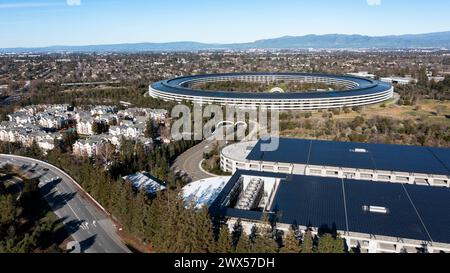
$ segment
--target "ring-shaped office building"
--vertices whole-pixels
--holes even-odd
[[[229,74],[217,74],[186,76],[157,82],[149,86],[149,93],[151,97],[169,101],[181,102],[185,101],[202,104],[212,104],[236,106],[245,108],[258,107],[266,107],[281,110],[301,110],[306,111],[361,106],[381,103],[394,97],[394,87],[390,84],[378,81],[358,77],[311,73],[231,73]],[[267,92],[222,91],[218,90],[203,90],[195,87],[202,84],[226,82],[235,81],[252,83],[271,84],[279,82],[287,83],[294,82],[313,84],[337,85],[342,87],[340,91],[317,90],[301,92],[283,90],[277,87]]]

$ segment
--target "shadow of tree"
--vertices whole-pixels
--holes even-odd
[[[51,192],[62,180],[60,179],[56,179],[52,181],[47,183],[41,187],[40,188],[41,193],[44,197],[45,196]]]
[[[67,216],[62,218],[58,219],[52,223],[51,230],[49,231],[44,232],[40,237],[39,246],[44,249],[47,249],[54,245],[58,246],[60,245],[71,236],[68,231],[65,224],[63,223],[67,220]]]
[[[49,205],[52,209],[54,211],[59,209],[65,206],[71,200],[75,197],[77,193],[69,193],[57,194],[54,192],[49,194],[45,197]]]
[[[93,235],[87,239],[80,242],[80,245],[81,253],[83,253],[88,249],[95,243],[97,236],[98,235]]]
[[[68,233],[71,235],[78,231],[83,223],[85,222],[81,220],[71,220],[67,222],[66,222],[64,226]]]

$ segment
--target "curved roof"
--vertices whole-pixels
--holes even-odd
[[[387,91],[391,89],[392,85],[383,82],[350,76],[345,76],[311,73],[230,73],[228,74],[220,74],[198,75],[181,77],[157,82],[151,85],[152,88],[162,92],[179,95],[216,98],[239,99],[311,99],[332,98],[371,95]],[[307,92],[269,93],[236,92],[222,91],[209,91],[193,89],[183,86],[186,82],[194,81],[199,79],[219,77],[234,77],[242,76],[288,76],[328,78],[353,82],[358,86],[357,88],[339,91],[319,92],[315,91]]]

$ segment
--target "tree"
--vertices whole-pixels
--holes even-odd
[[[425,68],[421,68],[418,73],[418,85],[424,86],[428,86],[429,81],[428,80],[427,72]]]
[[[103,162],[108,163],[109,163],[113,156],[116,150],[116,147],[108,141],[106,141],[100,146],[97,152],[97,157],[103,160]]]
[[[13,197],[10,195],[0,195],[0,227],[5,226],[7,226],[14,222],[14,221],[16,217],[16,205],[15,205]]]
[[[100,122],[94,121],[92,126],[92,130],[95,134],[99,135],[100,134],[107,133],[109,130],[109,125],[103,122]]]
[[[145,137],[154,139],[156,136],[156,134],[154,124],[152,119],[151,118],[147,121],[146,126],[146,128],[144,133],[145,135]]]
[[[278,246],[274,239],[272,235],[272,230],[270,226],[269,225],[265,225],[261,228],[259,228],[255,225],[253,228],[252,237],[253,244],[252,248],[252,252],[255,253],[274,253],[278,252]]]
[[[361,116],[357,116],[352,122],[351,125],[353,130],[354,129],[357,127],[361,126],[365,123],[365,119]]]
[[[300,244],[300,243],[296,236],[295,231],[292,227],[291,227],[286,235],[285,234],[284,241],[284,245],[280,250],[280,252],[287,253],[298,253],[301,251]]]
[[[230,233],[230,230],[229,230],[227,225],[223,225],[220,229],[217,242],[216,245],[216,252],[219,253],[231,253],[232,251],[232,241]]]
[[[163,219],[166,214],[167,210],[167,205],[164,201],[164,193],[160,192],[162,193],[158,193],[155,199],[153,199],[145,218],[148,223],[145,227],[144,233],[144,237],[146,241],[152,242],[154,245],[158,243],[158,237],[162,229]]]
[[[313,239],[312,232],[308,229],[303,235],[301,246],[301,252],[304,253],[313,253]]]
[[[243,231],[241,235],[239,238],[238,243],[237,243],[235,252],[238,253],[250,253],[252,250],[252,244],[250,240],[248,235],[244,232]]]
[[[232,234],[231,234],[233,250],[236,250],[237,245],[241,236],[243,233],[243,229],[240,218],[235,223],[233,227]]]
[[[71,150],[73,145],[79,138],[79,136],[76,130],[70,129],[63,135],[63,148],[65,151],[70,150]]]
[[[36,141],[37,140],[33,140],[32,144],[29,150],[29,155],[32,157],[38,158],[42,156],[43,153],[41,149]]]
[[[319,253],[344,253],[344,244],[342,239],[338,237],[334,238],[332,235],[327,233],[320,236],[317,249]]]
[[[146,216],[148,212],[149,206],[147,202],[147,194],[145,190],[140,190],[137,194],[137,196],[133,199],[132,212],[132,216],[131,229],[132,233],[139,237],[139,238],[143,238],[144,236],[145,228],[147,223],[146,219],[147,220]]]
[[[212,225],[211,219],[209,215],[207,207],[204,206],[200,211],[196,211],[192,209],[194,213],[194,224],[193,228],[194,234],[194,253],[210,253],[214,251],[214,241]]]

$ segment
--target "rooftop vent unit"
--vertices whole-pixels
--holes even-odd
[[[389,209],[385,207],[375,206],[363,206],[363,211],[373,213],[383,214],[387,214],[389,213]]]
[[[356,153],[368,153],[368,150],[363,148],[356,148],[352,150],[349,151]]]

